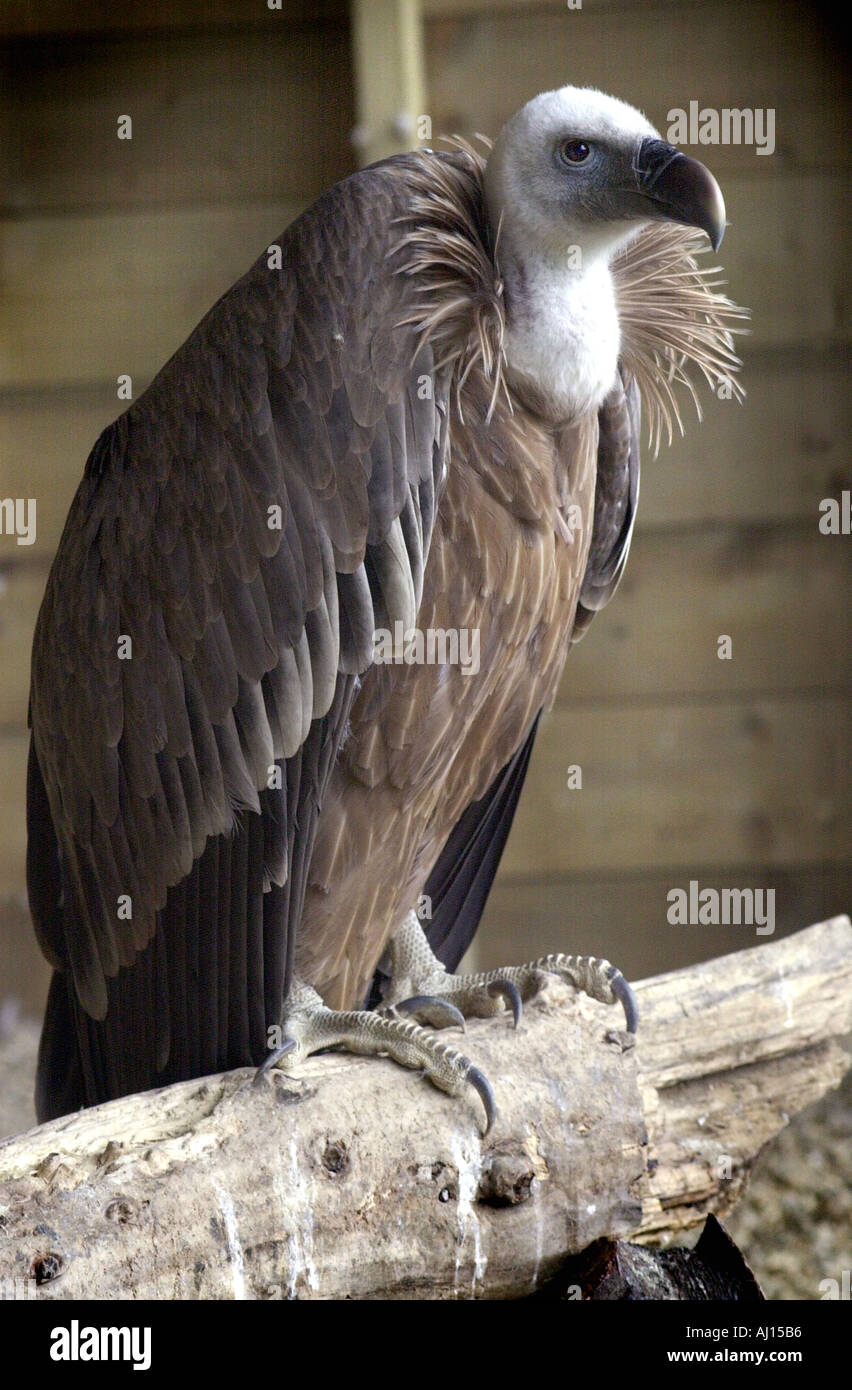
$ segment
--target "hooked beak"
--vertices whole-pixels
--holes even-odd
[[[725,230],[726,212],[721,189],[710,171],[702,164],[661,139],[646,137],[640,142],[635,162],[638,193],[654,219],[670,220],[699,228],[706,232],[714,251],[718,250]]]

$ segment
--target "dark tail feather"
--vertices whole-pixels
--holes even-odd
[[[423,926],[433,951],[448,969],[454,970],[475,936],[511,827],[526,775],[539,721],[537,716],[525,741],[495,779],[483,797],[469,806],[457,823],[427,881],[425,892],[431,900],[432,917]]]
[[[52,976],[39,1048],[36,1078],[35,1100],[36,1116],[40,1124],[80,1108],[86,1104],[85,1082],[77,1041],[77,1025],[67,979],[64,973],[56,971]]]

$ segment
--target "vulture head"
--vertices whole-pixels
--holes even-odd
[[[505,358],[510,382],[524,400],[552,418],[570,418],[598,408],[612,386],[623,345],[616,279],[610,270],[616,260],[650,223],[668,222],[704,232],[717,250],[725,228],[725,206],[719,185],[704,165],[668,144],[638,110],[597,90],[566,87],[536,96],[506,123],[493,145],[484,174],[485,199],[506,294]]]
[[[565,256],[577,248],[579,265],[588,266],[601,258],[608,259],[648,221],[669,220],[705,230],[715,251],[719,247],[725,227],[725,206],[719,185],[704,165],[668,144],[638,110],[597,90],[568,87],[538,95],[506,123],[496,140],[486,166],[485,184],[490,216],[495,224],[502,219],[505,238],[514,243],[522,233],[525,244],[544,258]]]

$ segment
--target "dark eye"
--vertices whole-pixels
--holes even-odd
[[[560,147],[560,157],[565,164],[580,165],[586,163],[591,155],[591,147],[586,141],[576,139],[564,142]]]

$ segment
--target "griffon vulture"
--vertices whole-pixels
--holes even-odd
[[[347,178],[320,197],[213,307],[146,390],[96,441],[71,508],[38,617],[32,658],[28,881],[37,938],[54,969],[36,1082],[39,1118],[195,1075],[273,1060],[284,1068],[321,1046],[387,1053],[456,1094],[473,1082],[490,1118],[494,1102],[486,1079],[432,1030],[467,1015],[514,1011],[551,969],[636,1021],[630,988],[608,963],[565,955],[481,977],[452,973],[476,930],[522,787],[539,716],[552,703],[568,648],[615,591],[627,556],[638,495],[640,399],[655,439],[679,417],[673,391],[692,363],[712,384],[736,371],[730,324],[738,312],[693,257],[706,235],[716,250],[726,220],[721,192],[706,167],[670,146],[636,109],[596,91],[568,87],[536,97],[507,123],[485,159],[466,145],[393,157]],[[471,633],[478,659],[465,665],[432,643]]]

